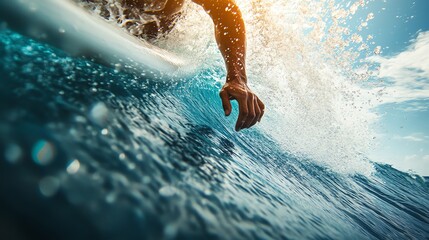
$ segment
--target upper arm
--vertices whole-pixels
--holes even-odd
[[[234,17],[238,17],[241,18],[241,13],[239,9],[234,0],[191,0],[195,3],[198,4],[204,8],[204,9],[211,17],[215,22],[225,18],[227,19],[232,17],[227,17],[228,13],[233,13]]]

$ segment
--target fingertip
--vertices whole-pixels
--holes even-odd
[[[242,124],[238,124],[238,122],[235,127],[235,131],[238,132],[242,130],[243,129],[241,125]]]

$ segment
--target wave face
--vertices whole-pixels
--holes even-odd
[[[212,78],[223,75],[221,68],[204,68],[191,78],[174,81],[153,81],[142,76],[134,76],[101,66],[85,59],[75,59],[51,47],[34,41],[8,30],[1,30],[0,35],[0,154],[0,222],[7,227],[2,233],[1,239],[51,238],[64,239],[254,239],[324,239],[328,238],[379,239],[427,238],[429,234],[429,185],[422,178],[400,172],[386,165],[372,164],[372,174],[361,173],[345,174],[331,167],[287,149],[281,141],[266,132],[266,126],[240,133],[232,132],[234,117],[224,118],[218,95],[220,84]],[[286,126],[272,125],[283,132]]]

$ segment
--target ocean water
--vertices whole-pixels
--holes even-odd
[[[429,235],[429,185],[423,178],[398,171],[386,165],[373,164],[374,171],[371,175],[339,173],[316,162],[294,155],[262,131],[257,129],[236,133],[232,131],[233,119],[227,120],[223,118],[218,97],[219,83],[208,80],[213,73],[209,69],[201,71],[197,77],[202,80],[196,85],[191,78],[178,81],[155,81],[119,72],[84,59],[71,58],[61,51],[4,29],[0,34],[1,79],[0,138],[1,142],[0,181],[0,218],[2,239],[54,238],[59,239],[193,239],[324,239],[328,238],[375,239],[426,239]]]
[[[208,18],[193,5],[170,34],[154,43],[187,58],[201,63],[189,77],[154,79],[106,67],[90,60],[72,57],[49,45],[35,41],[3,27],[0,34],[0,239],[425,239],[429,238],[429,183],[419,176],[401,172],[387,165],[375,163],[377,159],[367,159],[366,153],[375,143],[372,127],[378,117],[370,110],[378,95],[362,85],[372,73],[371,66],[361,65],[359,73],[350,69],[360,54],[377,54],[378,46],[370,46],[355,34],[344,40],[347,29],[340,23],[364,5],[362,1],[346,6],[346,10],[331,6],[325,1],[265,1],[263,5],[258,2],[237,1],[243,11],[248,30],[248,72],[251,86],[267,105],[267,114],[257,127],[237,133],[232,130],[237,113],[225,119],[218,95],[225,73],[210,30],[201,19]],[[275,25],[266,16],[266,12],[280,20]]]

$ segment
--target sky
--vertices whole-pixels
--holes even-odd
[[[369,22],[368,27],[359,33],[364,36],[370,34],[374,37],[372,41],[377,46],[381,46],[381,55],[369,57],[364,60],[377,64],[380,68],[378,79],[384,81],[383,96],[382,95],[383,104],[378,105],[375,110],[381,117],[374,127],[377,132],[378,145],[374,147],[370,155],[370,160],[390,164],[397,169],[429,177],[429,13],[429,0],[375,0],[368,3],[366,8],[357,13],[366,16],[370,12],[375,13],[375,18]]]

